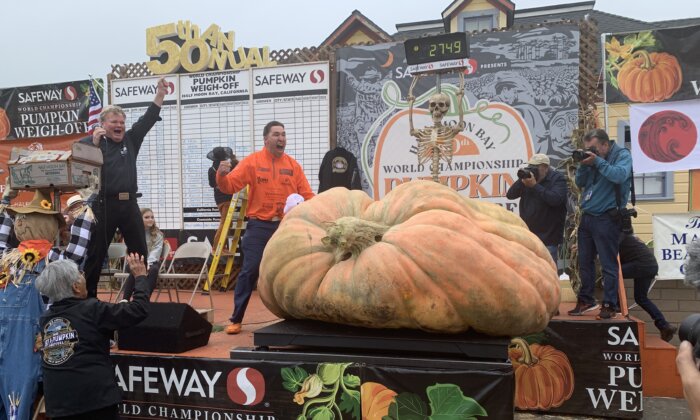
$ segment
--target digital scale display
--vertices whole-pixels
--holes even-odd
[[[469,41],[465,32],[456,32],[427,37],[406,40],[404,44],[407,64],[412,65],[451,60],[464,59],[469,57]]]

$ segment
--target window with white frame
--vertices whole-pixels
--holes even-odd
[[[634,181],[635,195],[638,200],[674,200],[673,189],[673,172],[654,172],[652,173],[646,173],[642,174],[634,173]],[[629,149],[631,148],[631,135],[629,123],[625,121],[620,121],[618,125],[618,139],[624,139],[624,146]]]
[[[484,16],[464,17],[463,22],[464,32],[480,31],[485,30],[489,30],[489,31],[493,29],[493,21],[492,16],[488,15]]]
[[[489,31],[495,28],[497,24],[498,14],[498,10],[492,9],[494,10],[485,10],[473,12],[464,12],[459,15],[459,20],[458,31],[465,32],[480,31],[485,30]]]

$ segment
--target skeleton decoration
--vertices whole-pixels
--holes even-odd
[[[464,75],[460,70],[460,84],[457,94],[457,105],[459,116],[459,123],[453,127],[449,127],[441,122],[450,109],[451,103],[449,96],[439,91],[440,85],[440,76],[437,83],[438,92],[431,96],[429,100],[429,109],[434,125],[420,129],[415,129],[413,123],[413,107],[415,100],[413,90],[422,74],[414,75],[408,94],[410,135],[416,138],[418,144],[417,148],[418,164],[424,164],[429,161],[433,181],[439,182],[439,163],[441,159],[450,164],[452,159],[453,149],[453,143],[455,136],[465,128],[462,100],[464,95]]]

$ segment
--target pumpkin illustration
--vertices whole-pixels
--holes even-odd
[[[526,341],[520,338],[513,338],[509,350],[509,355],[515,374],[515,407],[524,410],[545,410],[560,406],[571,397],[574,389],[574,379],[573,370],[567,356],[562,352],[551,346],[535,344],[528,345]]]
[[[381,420],[383,417],[388,415],[389,407],[397,393],[381,384],[373,382],[366,382],[361,385],[361,398],[362,420]]]
[[[258,289],[263,302],[275,315],[285,318],[307,319],[374,328],[409,328],[437,332],[459,333],[471,329],[491,335],[520,335],[543,330],[558,307],[560,296],[559,282],[554,264],[542,242],[530,232],[519,217],[495,204],[465,198],[450,188],[435,182],[418,180],[401,184],[379,201],[374,201],[362,191],[333,188],[301,204],[288,213],[266,246],[261,263]]]
[[[0,108],[0,140],[3,140],[9,135],[11,127],[9,119],[5,110],[6,109]]]
[[[645,103],[662,101],[669,98],[680,89],[683,78],[681,68],[675,56],[664,52],[656,53],[649,53],[644,50],[638,50],[621,68],[617,76],[620,91],[632,101]]]

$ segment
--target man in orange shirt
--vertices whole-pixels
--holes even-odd
[[[283,216],[287,197],[294,193],[299,193],[306,201],[314,195],[299,163],[284,152],[286,145],[286,135],[283,124],[277,121],[270,121],[263,129],[264,149],[250,155],[244,159],[232,170],[229,161],[222,161],[217,172],[216,181],[219,188],[223,193],[234,194],[249,185],[248,206],[247,214],[248,220],[246,230],[241,242],[241,249],[243,253],[243,263],[234,289],[234,311],[230,319],[232,323],[225,328],[226,334],[238,334],[241,330],[241,324],[252,292],[259,275],[259,267],[265,246],[278,227]]]

